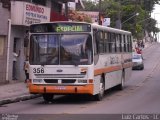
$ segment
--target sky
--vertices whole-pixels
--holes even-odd
[[[156,4],[155,7],[154,11],[152,12],[151,17],[157,20],[157,27],[159,27],[160,29],[160,5]],[[160,32],[157,37],[158,37],[158,41],[160,42]]]
[[[160,5],[157,5],[156,3],[155,7],[154,11],[153,11],[151,16],[153,16],[151,17],[157,20],[158,21],[156,22],[160,24]]]

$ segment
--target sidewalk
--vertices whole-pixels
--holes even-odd
[[[155,43],[146,42],[145,45],[144,49],[148,48],[149,47],[153,44]]]
[[[2,85],[0,85],[0,105],[11,103],[16,102],[22,101],[38,97],[41,95],[33,95],[29,93],[27,86],[27,84],[23,82],[15,82],[17,83],[13,83]]]

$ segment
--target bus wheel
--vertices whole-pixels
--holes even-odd
[[[116,88],[118,89],[116,90],[123,90],[124,88],[125,76],[124,70],[122,73],[121,82]]]
[[[99,93],[98,94],[94,96],[96,101],[101,101],[103,99],[105,90],[105,86],[103,77],[101,77],[99,89]]]
[[[54,95],[52,94],[43,94],[43,99],[47,102],[51,102],[53,99]]]

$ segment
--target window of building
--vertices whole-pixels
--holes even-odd
[[[52,1],[51,6],[52,10],[54,10],[56,12],[61,13],[62,9],[62,4],[54,1]]]
[[[31,2],[36,4],[45,6],[46,4],[46,0],[31,0],[33,1]]]
[[[0,36],[0,56],[2,56],[4,52],[4,37],[2,36]]]
[[[17,46],[17,38],[14,38],[13,48],[13,52],[15,52],[16,54]]]

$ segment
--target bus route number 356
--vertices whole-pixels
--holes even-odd
[[[33,68],[33,73],[44,73],[44,68]]]

